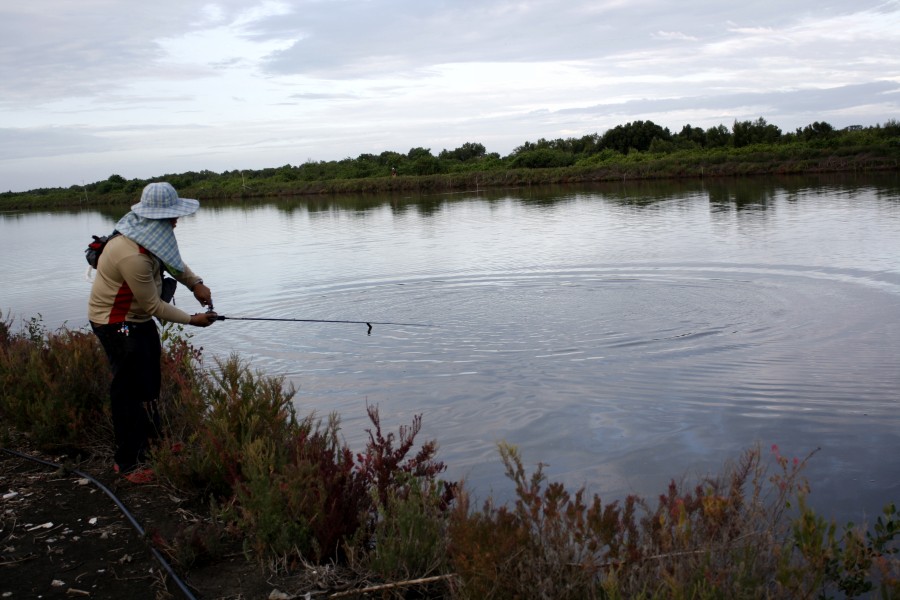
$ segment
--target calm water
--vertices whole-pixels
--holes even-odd
[[[300,411],[340,412],[347,441],[357,450],[365,437],[365,403],[377,404],[391,430],[423,412],[425,436],[438,439],[451,478],[465,477],[479,495],[509,496],[495,448],[500,439],[519,445],[528,463],[546,462],[550,478],[588,487],[610,500],[632,492],[655,496],[670,478],[708,473],[756,442],[797,457],[821,447],[809,468],[814,503],[841,519],[859,519],[900,496],[900,202],[897,179],[756,181],[499,191],[415,197],[372,197],[215,206],[206,203],[195,217],[180,220],[177,231],[185,259],[212,287],[217,311],[224,315],[426,323],[434,327],[376,326],[368,337],[364,325],[224,321],[194,335],[208,356],[238,352],[267,374],[283,375],[297,386]],[[0,308],[22,321],[39,313],[48,326],[83,327],[88,290],[82,249],[92,233],[108,233],[121,213],[85,212],[0,214],[5,259],[0,262]],[[182,288],[176,302],[193,313],[194,299]]]

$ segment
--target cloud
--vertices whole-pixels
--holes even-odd
[[[763,2],[735,5],[709,1],[675,4],[658,1],[559,3],[551,0],[524,2],[503,1],[459,2],[435,5],[407,0],[388,2],[313,2],[294,12],[254,22],[247,32],[257,39],[277,38],[294,40],[288,48],[272,53],[263,66],[272,73],[312,75],[323,78],[371,77],[400,72],[414,73],[438,64],[481,62],[531,62],[600,60],[634,51],[669,51],[674,43],[714,49],[730,54],[771,43],[780,38],[781,43],[805,32],[821,32],[810,15],[819,15],[831,33],[842,32],[849,36],[857,27],[870,27],[873,20],[884,23],[884,13],[897,14],[897,3],[865,2]],[[883,34],[896,39],[897,32]],[[797,42],[810,43],[808,37]]]
[[[158,0],[152,4],[103,0],[32,0],[0,5],[0,188],[42,186],[50,179],[65,186],[77,166],[77,181],[94,173],[149,177],[163,170],[234,169],[335,158],[415,147],[451,148],[474,140],[503,155],[527,140],[585,135],[636,119],[653,120],[667,127],[708,126],[761,116],[787,130],[821,119],[837,125],[871,124],[897,117],[900,79],[900,0],[809,0],[738,3],[704,0],[676,4],[655,0],[459,0],[451,3],[414,0]]]
[[[362,98],[358,94],[342,93],[314,92],[302,92],[289,95],[289,98],[293,100],[320,100],[324,101],[343,100],[357,100]]]
[[[767,107],[765,118],[770,121],[776,121],[778,115],[799,113],[822,115],[851,108],[882,103],[900,112],[900,97],[891,96],[900,91],[900,82],[878,81],[832,88],[751,92],[729,94],[688,96],[677,98],[647,98],[618,103],[596,105],[588,107],[560,110],[559,114],[578,115],[604,115],[613,112],[619,115],[637,115],[689,111],[727,111],[735,108],[752,106]]]
[[[692,36],[676,31],[675,32],[669,31],[658,31],[651,37],[664,40],[672,40],[694,42],[700,41],[698,37]]]
[[[624,8],[614,3],[585,4],[543,1],[521,2],[492,1],[482,2],[459,2],[435,5],[408,1],[313,3],[300,12],[254,23],[253,34],[259,38],[275,35],[295,38],[290,47],[273,53],[263,65],[269,72],[281,74],[301,74],[334,79],[381,76],[402,73],[411,74],[440,64],[482,62],[540,62],[589,58],[596,55],[596,47],[609,45],[618,35],[607,16]],[[635,16],[646,10],[647,2],[633,2],[630,9]]]
[[[0,129],[0,161],[14,159],[19,160],[28,158],[62,156],[87,152],[102,152],[112,150],[113,146],[108,140],[101,137],[92,132],[79,129],[50,127],[29,129],[7,128]]]
[[[166,41],[175,39],[188,40],[214,32],[221,22],[233,20],[241,22],[244,3],[238,0],[221,1],[212,6],[206,2],[162,0],[153,3],[121,2],[115,0],[32,0],[28,2],[6,3],[0,10],[0,76],[0,104],[16,106],[38,102],[45,103],[77,97],[100,97],[134,81],[192,79],[213,74],[203,65],[176,62],[166,47]]]

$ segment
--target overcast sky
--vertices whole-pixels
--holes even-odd
[[[636,120],[650,120],[676,131],[686,124],[706,128],[761,117],[787,131],[821,120],[840,128],[852,124],[873,125],[900,118],[900,0],[689,0],[681,2],[658,0],[224,0],[217,2],[186,0],[2,0],[0,7],[0,191],[72,185],[102,180],[115,173],[131,180],[187,171],[252,169],[424,147],[435,153],[474,141],[504,156],[527,140],[578,137]]]

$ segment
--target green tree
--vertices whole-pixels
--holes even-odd
[[[299,170],[294,168],[291,164],[286,164],[278,169],[277,170],[277,178],[282,181],[292,181],[296,180],[299,176]]]
[[[411,172],[415,175],[428,175],[435,174],[440,172],[440,163],[438,159],[432,155],[430,149],[419,147],[410,149],[407,155]]]
[[[672,141],[672,136],[670,131],[650,121],[643,121],[639,120],[615,127],[605,132],[602,138],[603,147],[627,153],[631,150],[648,151],[653,140],[657,138],[663,141]]]
[[[755,121],[735,121],[732,129],[733,135],[733,144],[735,148],[756,144],[777,143],[781,138],[782,134],[781,129],[774,125],[767,123],[764,118],[760,117]]]
[[[479,159],[485,157],[487,153],[485,146],[479,143],[466,142],[461,146],[451,151],[445,150],[440,151],[439,158],[442,160],[456,160],[462,162],[466,162]]]
[[[680,147],[690,147],[694,146],[701,147],[706,147],[707,143],[707,132],[699,127],[693,127],[689,124],[683,126],[682,130],[673,137]]]
[[[127,181],[124,178],[116,174],[112,174],[107,180],[99,182],[90,186],[95,193],[106,194],[116,191],[122,190]]]
[[[893,137],[900,136],[900,122],[896,119],[889,119],[880,127],[887,137]]]
[[[512,160],[511,165],[514,168],[546,168],[570,166],[575,163],[575,158],[572,154],[556,149],[544,147],[545,148],[535,148],[518,153]]]
[[[728,146],[731,144],[732,136],[731,132],[724,125],[720,124],[720,125],[707,129],[705,133],[706,135],[706,143],[708,148],[723,148]]]
[[[797,130],[797,137],[805,141],[811,141],[829,139],[833,137],[835,133],[835,130],[833,126],[826,122],[819,122],[817,121]]]
[[[603,149],[601,136],[597,133],[593,133],[577,139],[572,139],[571,149],[574,154],[583,156],[587,156],[601,152]]]
[[[663,154],[670,153],[676,150],[676,144],[671,141],[666,141],[659,138],[653,138],[648,151],[655,154]],[[688,144],[692,144],[689,141]]]
[[[406,160],[405,156],[399,153],[391,151],[384,151],[378,155],[379,163],[383,166],[390,168],[395,167],[399,167]]]

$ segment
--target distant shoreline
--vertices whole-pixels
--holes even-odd
[[[249,171],[185,173],[142,180],[128,180],[114,175],[106,181],[80,186],[0,193],[0,210],[121,206],[136,202],[144,185],[150,181],[169,180],[184,197],[222,201],[339,194],[441,193],[484,190],[503,187],[525,187],[541,185],[594,183],[618,181],[712,179],[716,178],[834,173],[867,173],[900,171],[900,142],[892,139],[880,144],[851,147],[814,147],[808,144],[768,145],[739,148],[698,149],[664,153],[636,152],[599,157],[591,163],[591,157],[572,166],[517,168],[506,166],[503,159],[447,164],[447,171],[428,174],[373,175],[365,177],[307,179],[291,178],[309,165]]]

